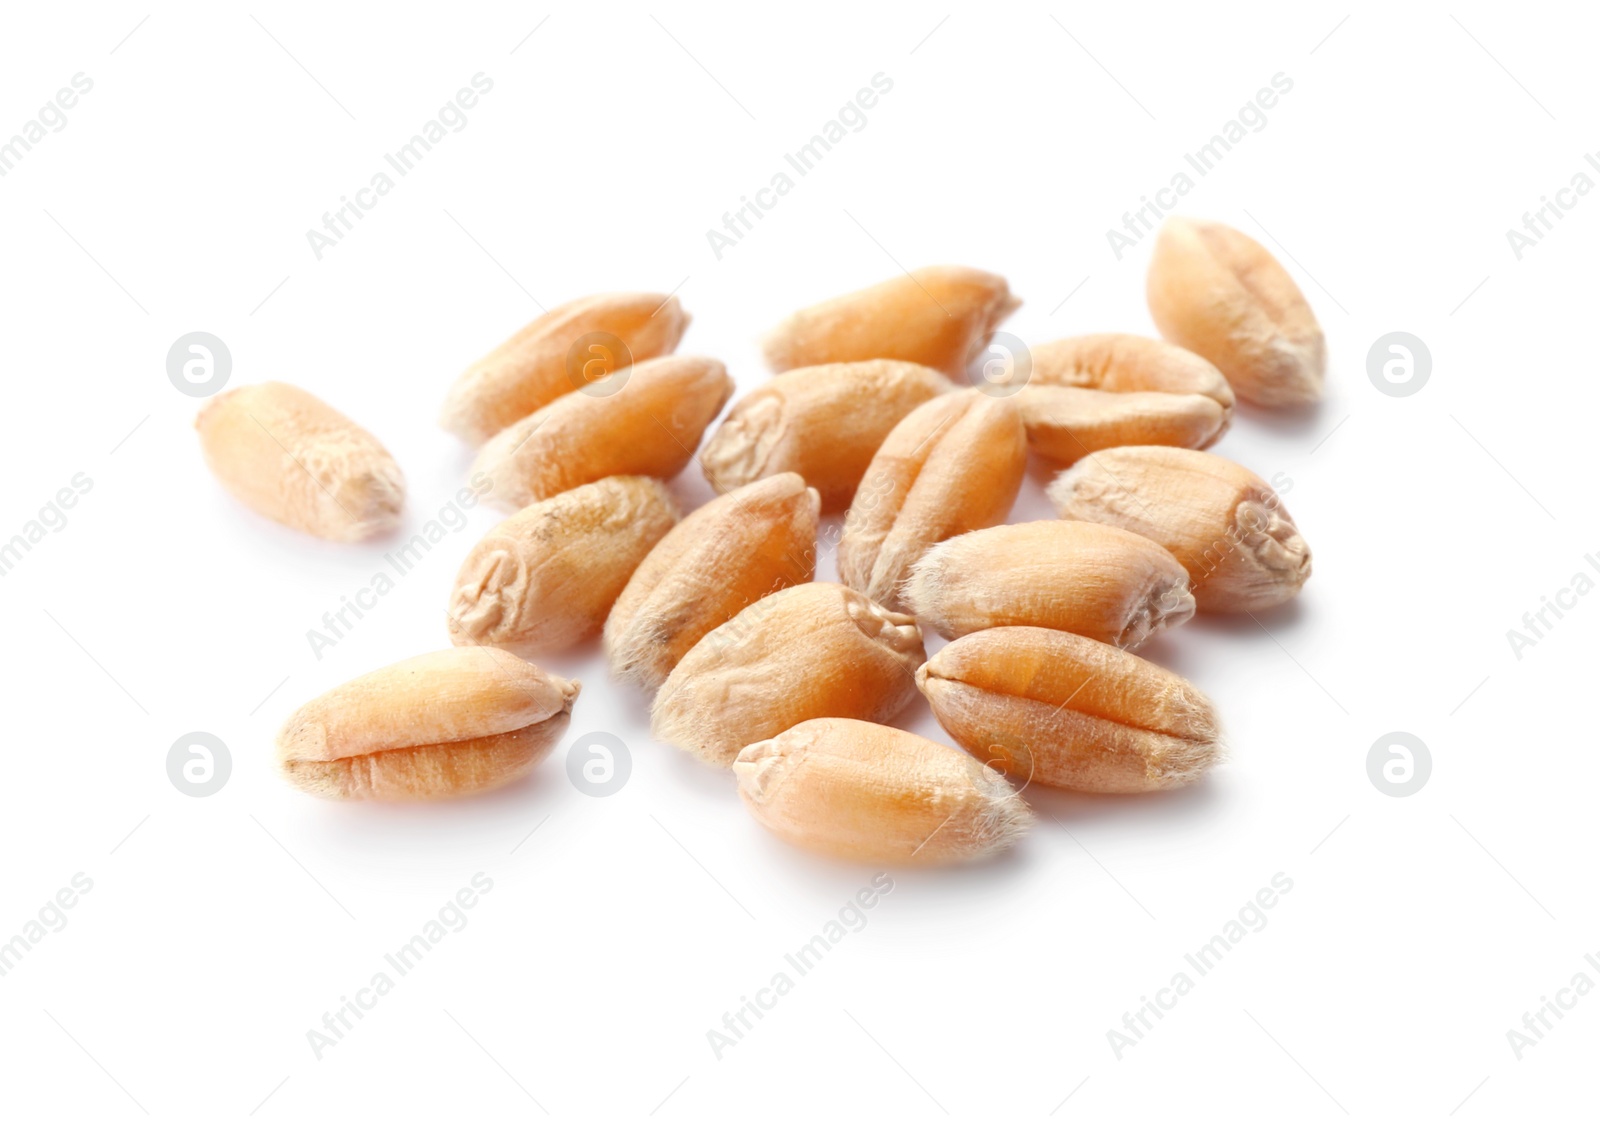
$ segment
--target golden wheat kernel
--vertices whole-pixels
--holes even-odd
[[[1137,648],[1152,632],[1188,621],[1196,608],[1185,569],[1171,553],[1146,537],[1112,526],[1090,522],[1049,520],[990,527],[939,543],[918,561],[905,588],[906,601],[918,619],[949,639],[1001,625],[1032,625],[1076,633],[1125,648]]]
[[[1298,407],[1319,401],[1322,395],[1326,365],[1325,337],[1302,292],[1287,272],[1267,250],[1244,233],[1215,222],[1170,216],[1159,231],[1147,278],[1147,299],[1154,321],[1165,338],[1208,359],[1220,369],[1240,398],[1267,407]]]
[[[1064,338],[1029,349],[1029,386],[1063,386],[1120,393],[1141,392],[1201,395],[1211,398],[1230,414],[1235,402],[1234,393],[1221,371],[1204,357],[1170,342],[1129,333],[1098,333]]]
[[[722,364],[712,359],[674,356],[642,362],[616,375],[620,388],[601,396],[575,390],[495,435],[480,451],[472,470],[493,482],[490,498],[507,509],[517,509],[584,484],[614,475],[637,475],[669,480],[685,468],[692,458],[703,432],[732,394],[733,384]]]
[[[720,493],[782,471],[799,473],[820,494],[824,513],[846,509],[878,448],[898,422],[919,405],[953,389],[940,372],[911,362],[874,360],[836,363],[789,370],[736,402],[707,444],[700,460],[707,478]]]
[[[427,800],[487,791],[518,778],[549,753],[565,729],[581,684],[556,677],[496,647],[463,647],[419,656],[358,677],[305,704],[286,721],[277,738],[278,765],[291,783],[309,793],[341,800]]]
[[[222,485],[245,505],[272,520],[316,536],[337,541],[357,541],[393,530],[399,525],[405,492],[404,477],[389,452],[368,432],[308,392],[286,383],[271,382],[228,390],[206,402],[195,422],[205,460]]]
[[[1311,551],[1275,490],[1248,469],[1215,454],[1177,448],[1140,446],[1104,450],[1062,472],[1046,491],[1062,518],[1111,524],[1142,535],[1164,546],[1186,568],[1199,612],[1253,612],[1283,603],[1300,591],[1311,573]]]
[[[916,699],[915,670],[926,658],[921,634],[912,618],[889,611],[841,584],[810,582],[763,597],[699,640],[675,667],[657,693],[652,708],[652,735],[716,766],[729,767],[745,745],[771,737],[804,720],[821,717],[846,717],[886,723]]]
[[[676,348],[690,320],[675,297],[649,293],[611,293],[583,297],[544,313],[469,367],[456,380],[446,398],[440,417],[442,426],[476,447],[561,396],[593,381],[585,366],[599,364],[608,372],[671,353]]]
[[[1018,394],[1030,449],[1055,463],[1070,464],[1093,452],[1116,447],[1134,445],[1163,445],[1197,449],[1209,448],[1227,431],[1232,414],[1211,397],[1199,394],[1175,394],[1156,392],[1105,392],[1094,389],[1029,384]]]
[[[781,473],[720,496],[694,511],[659,541],[636,570],[609,613],[602,635],[612,675],[654,693],[679,661],[702,637],[766,594],[811,580],[815,569],[818,496],[797,474]]]
[[[836,555],[841,581],[893,611],[908,612],[901,589],[917,560],[933,545],[950,537],[1003,522],[1016,498],[1026,469],[1027,451],[1022,415],[1012,398],[996,398],[975,389],[943,395],[916,408],[895,427],[874,457],[846,517]]]
[[[996,328],[1020,305],[1001,276],[966,267],[942,266],[923,268],[798,311],[768,334],[762,347],[774,372],[829,363],[887,359],[915,362],[958,378],[964,375],[967,365],[982,351]]]
[[[942,864],[983,858],[1000,852],[1020,838],[1034,822],[1028,806],[999,773],[962,752],[904,731],[856,719],[827,718],[804,721],[774,737],[743,748],[733,766],[741,798],[759,822],[779,837],[802,848],[849,859],[898,864]]]
[[[458,645],[493,645],[526,657],[560,650],[599,634],[611,607],[644,557],[678,520],[678,509],[660,480],[618,475],[587,484],[527,507],[494,527],[470,552],[460,568],[448,600],[447,623],[451,640]]]
[[[1025,782],[1090,792],[1131,793],[1175,788],[1194,781],[1221,756],[1220,729],[1212,703],[1186,680],[1121,649],[1076,635],[1043,628],[1000,627],[967,635],[939,650],[918,672],[918,683],[944,729],[973,756]]]

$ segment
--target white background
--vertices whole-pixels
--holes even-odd
[[[0,584],[8,735],[0,817],[0,936],[10,937],[80,871],[94,888],[0,983],[4,1118],[13,1126],[633,1123],[997,1123],[1335,1125],[1347,1120],[1491,1127],[1589,1110],[1600,995],[1588,996],[1519,1060],[1505,1036],[1600,950],[1595,891],[1594,633],[1600,597],[1588,596],[1518,659],[1505,635],[1600,553],[1593,509],[1595,243],[1600,200],[1588,196],[1518,261],[1504,233],[1574,176],[1594,147],[1593,24],[1580,6],[872,5],[407,8],[313,4],[11,7],[1,33],[0,136],[18,129],[78,71],[94,88],[0,183],[5,408],[0,541],[15,535],[79,471],[94,487]],[[274,776],[270,740],[294,706],[361,672],[447,644],[442,603],[460,558],[499,516],[483,507],[320,660],[305,633],[370,577],[392,544],[338,547],[273,526],[232,502],[204,469],[191,424],[201,403],[168,383],[164,357],[176,337],[204,329],[231,347],[234,383],[300,383],[374,431],[406,470],[409,535],[461,485],[470,454],[433,422],[453,375],[544,307],[603,289],[676,290],[694,319],[681,351],[721,357],[746,391],[766,379],[756,336],[796,307],[930,263],[965,263],[1003,273],[1026,303],[1006,328],[1032,342],[1098,330],[1152,331],[1142,294],[1148,239],[1118,261],[1104,236],[1280,71],[1294,89],[1183,203],[1183,210],[1238,225],[1282,257],[1324,323],[1332,356],[1325,404],[1300,418],[1243,410],[1218,452],[1294,482],[1284,498],[1316,554],[1301,599],[1266,616],[1196,619],[1146,649],[1214,697],[1229,729],[1231,763],[1179,795],[1116,799],[1028,791],[1041,823],[1008,858],[966,871],[893,871],[894,891],[720,1061],[706,1039],[876,871],[800,856],[745,814],[727,779],[648,739],[645,702],[610,685],[592,648],[549,664],[586,684],[567,739],[606,730],[632,748],[634,775],[615,797],[590,799],[567,783],[564,746],[524,783],[486,798],[428,807],[341,806],[297,794]],[[319,262],[304,238],[478,71],[495,84],[455,132]],[[479,871],[495,885],[469,918],[319,1061],[305,1037]],[[742,242],[716,259],[705,236],[880,71],[894,89]],[[1294,890],[1120,1061],[1106,1037],[1278,872]],[[191,730],[217,734],[233,752],[232,779],[212,798],[189,798],[167,781],[167,748]],[[1394,800],[1367,779],[1368,747],[1392,730],[1416,734],[1432,750],[1433,775],[1415,796]],[[1434,372],[1416,396],[1386,396],[1367,377],[1368,346],[1393,329],[1427,341]],[[1036,473],[1013,517],[1047,515]],[[689,505],[707,494],[693,470],[674,486]],[[937,737],[924,709],[903,724]]]

